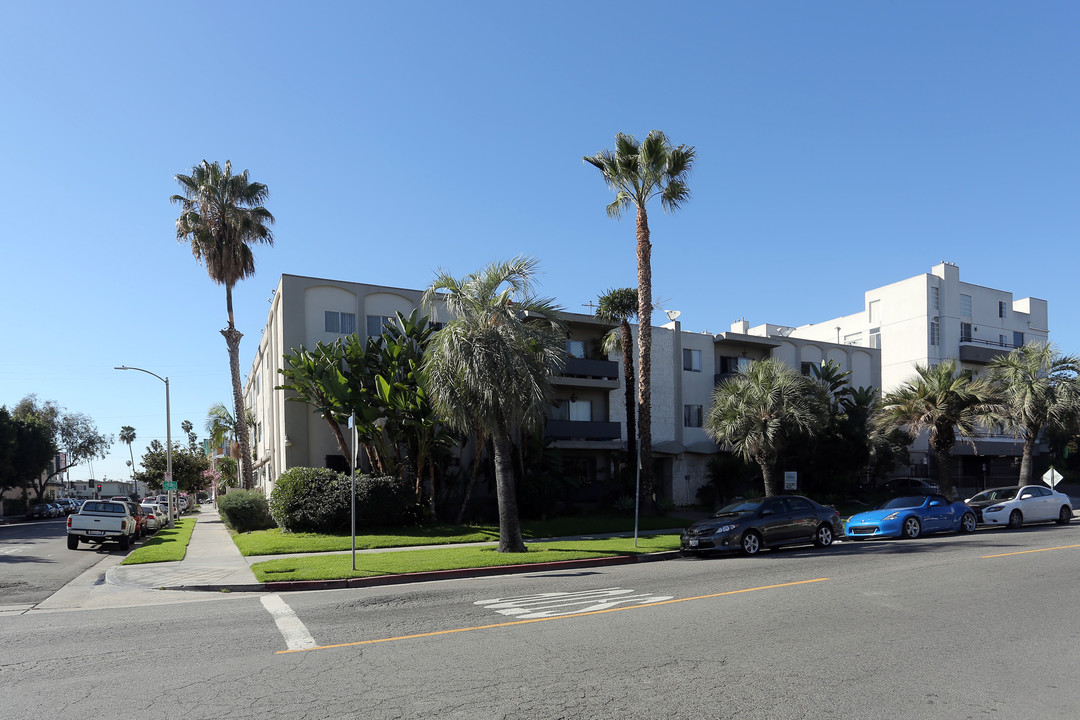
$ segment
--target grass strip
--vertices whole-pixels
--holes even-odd
[[[160,529],[151,537],[147,539],[121,562],[121,565],[129,565],[183,560],[196,522],[193,517],[177,520],[173,529],[165,527]]]
[[[497,541],[499,536],[498,525],[467,526],[448,524],[439,524],[371,533],[357,534],[356,549],[369,549]],[[351,549],[351,536],[347,534],[285,533],[276,528],[270,530],[233,534],[233,539],[243,555],[248,556],[339,551]],[[523,538],[530,539],[634,531],[633,519],[618,515],[568,517],[542,521],[525,521],[521,522]],[[691,521],[681,518],[661,516],[641,518],[639,528],[644,531],[685,527]]]
[[[352,553],[292,557],[254,563],[251,568],[259,582],[329,580],[447,570],[562,561],[661,552],[679,549],[679,535],[641,536],[635,548],[633,538],[548,542],[529,545],[527,553],[500,553],[493,547],[443,548],[356,554],[357,570],[352,571]]]

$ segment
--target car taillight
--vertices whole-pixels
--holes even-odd
[[[67,519],[67,523],[66,524],[69,529],[71,526],[72,517],[71,519],[70,515]]]
[[[126,520],[122,520],[121,525],[121,530],[126,530],[126,524],[127,526]]]

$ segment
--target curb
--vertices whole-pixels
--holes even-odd
[[[617,556],[589,559],[458,569],[343,579],[304,581],[283,581],[248,584],[167,586],[159,589],[216,592],[292,592],[317,590],[376,587],[443,580],[496,576],[543,571],[552,571],[593,567],[599,567],[671,560],[681,557],[680,551],[664,551],[664,552]]]

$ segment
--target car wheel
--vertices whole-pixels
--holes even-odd
[[[1060,510],[1058,520],[1057,518],[1057,523],[1063,525],[1069,524],[1072,518],[1072,513],[1071,509],[1067,506],[1063,505]]]
[[[912,516],[907,518],[903,522],[901,536],[906,539],[914,539],[919,537],[921,533],[921,524],[918,518]]]
[[[743,535],[741,542],[741,546],[742,552],[746,555],[756,555],[761,549],[761,540],[760,536],[756,531],[750,530]]]
[[[73,550],[78,550],[79,540],[78,536],[74,535],[67,535],[67,545],[68,549]]]
[[[130,541],[127,535],[121,537],[119,541],[119,545],[120,549],[125,551],[129,549],[130,545]]]
[[[1013,529],[1020,528],[1023,524],[1023,518],[1022,513],[1018,510],[1013,510],[1009,516],[1008,527]]]
[[[815,546],[822,548],[830,546],[833,543],[834,537],[832,529],[827,524],[823,524],[815,531],[814,542]]]
[[[977,525],[977,521],[975,515],[972,513],[966,513],[962,516],[960,528],[961,532],[968,533],[974,532]]]

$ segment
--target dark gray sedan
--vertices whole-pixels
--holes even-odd
[[[684,530],[681,537],[681,548],[684,553],[708,553],[722,551],[740,551],[747,555],[754,555],[763,548],[812,543],[818,547],[828,547],[836,537],[843,537],[843,524],[837,510],[801,496],[788,495],[737,501],[721,509],[710,518],[696,522]]]

